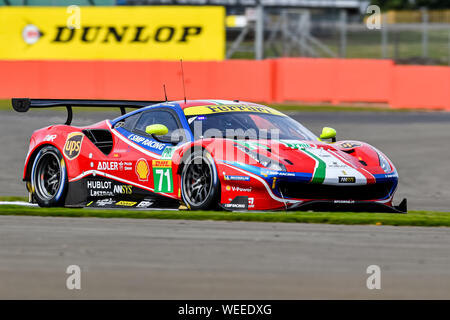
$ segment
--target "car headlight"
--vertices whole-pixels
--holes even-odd
[[[381,153],[377,152],[379,160],[380,165],[382,169],[383,169],[385,173],[392,171],[392,169],[387,159]]]
[[[276,171],[286,171],[286,169],[284,165],[270,158],[260,154],[257,154],[258,159],[257,161],[262,165],[268,168],[269,169]]]
[[[240,150],[247,154],[253,159],[265,167],[272,170],[277,171],[287,171],[284,165],[281,163],[268,157],[253,151],[247,148],[236,144],[235,146]]]

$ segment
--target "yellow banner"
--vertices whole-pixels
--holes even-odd
[[[225,55],[225,11],[223,7],[152,6],[142,7],[80,7],[72,6],[67,8],[63,7],[0,7],[0,59],[27,60],[45,59],[68,60],[179,60],[223,60]]]

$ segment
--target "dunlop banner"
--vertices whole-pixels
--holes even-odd
[[[74,7],[69,8],[61,7],[0,7],[0,59],[5,60],[94,60],[98,59],[109,60],[223,60],[225,53],[225,11],[223,7],[154,6],[150,7]]]

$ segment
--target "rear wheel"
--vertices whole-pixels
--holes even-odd
[[[63,206],[67,189],[67,176],[64,159],[58,149],[52,146],[47,146],[39,151],[34,161],[31,176],[32,195],[40,207],[48,207]]]
[[[197,210],[203,210],[214,209],[218,207],[218,200],[220,196],[220,184],[215,165],[211,156],[207,151],[196,151],[189,155],[186,161],[181,175],[182,191],[182,197],[184,202],[188,205],[190,209]]]

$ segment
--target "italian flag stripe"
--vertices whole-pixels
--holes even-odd
[[[321,182],[322,184],[325,179],[326,167],[326,163],[318,157],[312,153],[304,149],[298,149],[300,150],[316,160],[316,166],[311,183],[315,183],[320,184]]]

